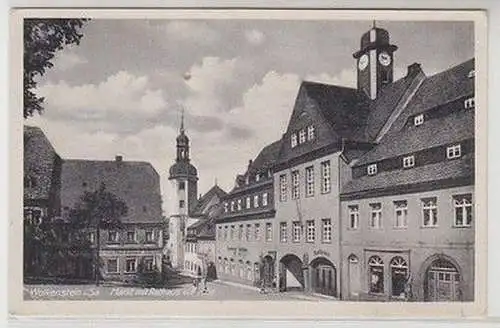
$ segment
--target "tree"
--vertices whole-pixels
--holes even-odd
[[[26,118],[33,115],[35,112],[42,113],[44,98],[36,95],[33,91],[37,85],[36,78],[44,75],[47,69],[53,67],[52,59],[54,58],[56,52],[62,50],[65,46],[74,44],[79,45],[81,39],[83,35],[80,31],[83,25],[89,19],[40,19],[24,19],[24,107],[23,117]]]
[[[99,285],[100,273],[100,235],[101,229],[118,229],[122,227],[122,223],[121,218],[127,215],[128,209],[126,203],[115,195],[107,191],[104,184],[101,184],[99,188],[93,192],[85,192],[82,196],[79,202],[70,212],[70,221],[73,228],[78,230],[85,229],[95,230],[96,234],[95,236],[96,244],[94,261],[95,271],[95,277],[96,285]]]

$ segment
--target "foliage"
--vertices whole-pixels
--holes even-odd
[[[136,283],[143,287],[161,287],[165,285],[166,279],[165,274],[159,271],[156,265],[153,265],[153,270],[146,270],[145,262],[141,260],[138,265],[137,270]]]
[[[23,114],[24,118],[31,116],[36,112],[42,113],[44,98],[36,95],[33,91],[37,85],[36,79],[44,75],[46,70],[53,67],[52,61],[57,51],[61,50],[66,46],[76,44],[78,46],[83,35],[80,31],[83,25],[88,19],[24,19],[24,57],[23,61],[24,65],[24,110]]]

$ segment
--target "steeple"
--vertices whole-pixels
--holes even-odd
[[[181,115],[181,119],[179,131],[179,134],[176,140],[177,144],[177,157],[176,161],[178,162],[180,161],[189,162],[189,139],[186,135],[185,133],[184,122],[184,108],[182,108]]]
[[[180,134],[184,134],[184,108],[182,108],[181,113],[181,117],[180,130]]]

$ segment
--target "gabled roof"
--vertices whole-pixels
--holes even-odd
[[[359,166],[379,161],[386,158],[390,158],[442,145],[473,138],[475,130],[474,127],[474,110],[463,110],[444,117],[430,120],[419,126],[408,126],[401,130],[392,133],[383,138],[382,142],[364,155],[356,162],[355,166]]]
[[[128,213],[126,217],[121,220],[125,223],[159,223],[162,219],[159,175],[149,162],[122,161],[66,160],[62,164],[61,202],[64,216],[64,209],[71,209],[80,199],[84,191],[93,191],[97,189],[101,183],[105,184],[106,190],[114,194],[125,202],[128,208]]]
[[[207,207],[215,196],[219,199],[218,204],[220,200],[223,197],[227,195],[227,193],[217,185],[214,185],[211,189],[200,198],[197,202],[192,215],[195,216],[199,215],[203,215],[206,210],[208,210]]]
[[[272,166],[276,162],[279,152],[281,144],[281,139],[274,142],[264,147],[255,159],[250,166],[249,171],[253,172],[257,172],[266,170]]]
[[[356,89],[307,81],[303,81],[301,88],[305,89],[307,96],[316,102],[318,110],[325,120],[332,128],[335,133],[340,137],[347,139],[352,139],[356,131],[365,124],[368,113],[368,99],[364,94]]]
[[[24,148],[23,169],[25,178],[34,178],[33,186],[24,189],[24,199],[31,199],[29,200],[41,199],[48,200],[51,196],[51,191],[54,187],[57,180],[56,177],[60,158],[54,149],[52,145],[43,132],[39,127],[24,126],[23,130]]]

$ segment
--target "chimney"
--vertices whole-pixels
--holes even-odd
[[[421,66],[422,65],[418,63],[414,63],[410,65],[409,65],[407,69],[407,76],[415,76],[421,72],[422,72]]]
[[[248,168],[250,168],[253,162],[251,158],[248,163]]]
[[[119,163],[120,162],[122,162],[123,158],[124,157],[120,155],[116,155],[115,157],[115,161]]]

